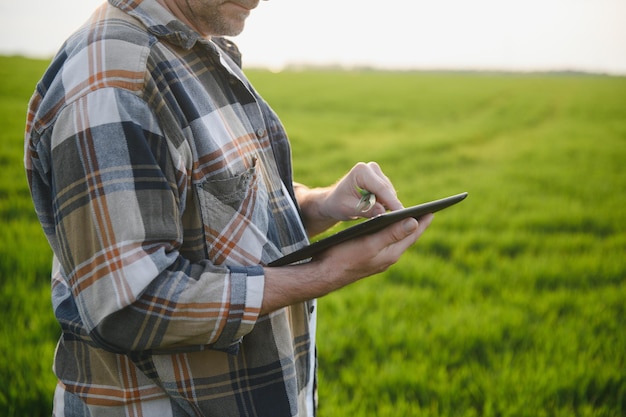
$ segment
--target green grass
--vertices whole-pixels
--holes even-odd
[[[49,285],[50,279],[51,253],[35,215],[28,190],[23,165],[23,137],[27,105],[35,84],[45,69],[46,62],[16,58],[0,57],[0,164],[2,171],[0,178],[0,256],[0,314],[2,318],[0,325],[0,416],[21,417],[50,415],[55,378],[51,371],[53,353],[60,330],[52,314]]]
[[[308,71],[275,73],[251,70],[251,80],[284,121],[292,141],[296,180],[312,185],[327,185],[358,161],[377,160],[394,183],[406,206],[468,190],[468,200],[439,214],[423,238],[390,270],[319,300],[320,416],[621,416],[626,414],[626,174],[626,77],[527,75]],[[0,327],[0,416],[49,416],[55,379],[50,370],[58,328],[52,316],[49,297],[50,252],[33,214],[22,167],[22,135],[27,101],[47,62],[0,57],[0,159],[4,171],[0,183],[0,307],[4,318]]]

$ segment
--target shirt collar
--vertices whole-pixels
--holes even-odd
[[[186,50],[190,49],[198,42],[205,44],[210,44],[210,42],[188,26],[179,20],[155,0],[108,0],[110,4],[118,8],[142,22],[150,33]]]

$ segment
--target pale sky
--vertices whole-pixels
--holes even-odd
[[[244,54],[244,66],[279,68],[289,64],[306,64],[380,67],[385,68],[504,70],[576,70],[626,75],[626,0],[271,0],[261,3],[248,20],[245,32],[234,39]],[[82,23],[103,0],[0,0],[0,54],[22,54],[30,56],[51,56],[67,36]]]

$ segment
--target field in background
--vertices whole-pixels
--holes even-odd
[[[320,416],[616,416],[626,415],[626,169],[626,78],[581,76],[304,71],[278,73],[250,71],[250,79],[281,116],[291,136],[296,180],[312,185],[325,185],[334,181],[358,161],[377,160],[394,183],[406,206],[468,190],[470,196],[463,203],[438,214],[427,233],[394,268],[379,276],[370,278],[320,300],[319,313]],[[34,85],[46,66],[46,62],[0,57],[0,221],[0,313],[0,416],[49,416],[54,379],[50,369],[58,330],[51,313],[48,284],[50,252],[33,213],[22,169],[22,139],[26,105]]]

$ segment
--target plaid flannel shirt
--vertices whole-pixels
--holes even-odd
[[[222,39],[205,40],[170,14],[154,0],[113,0],[103,6],[66,42],[39,83],[30,104],[26,131],[25,166],[37,214],[55,255],[52,282],[53,309],[62,329],[53,367],[59,381],[55,394],[54,415],[159,416],[308,416],[314,413],[315,360],[314,351],[314,302],[295,305],[266,316],[259,316],[264,286],[263,264],[308,243],[293,195],[289,144],[281,123],[240,72],[237,47]]]

